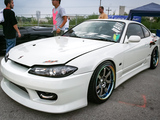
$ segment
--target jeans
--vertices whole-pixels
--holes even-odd
[[[6,53],[8,53],[10,49],[14,47],[16,44],[16,38],[12,38],[14,39],[6,39]]]

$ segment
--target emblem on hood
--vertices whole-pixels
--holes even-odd
[[[58,62],[58,60],[49,60],[47,61],[42,62],[44,63],[51,63]]]

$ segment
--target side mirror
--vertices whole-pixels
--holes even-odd
[[[128,41],[131,42],[140,42],[141,39],[140,36],[137,36],[133,35],[129,37]]]
[[[153,37],[156,37],[156,34],[155,33],[151,33]]]

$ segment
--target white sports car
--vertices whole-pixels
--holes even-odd
[[[87,106],[88,102],[91,101],[97,103],[103,103],[110,97],[114,89],[129,78],[143,70],[149,68],[153,69],[157,67],[159,60],[159,38],[154,35],[144,26],[140,23],[132,21],[122,20],[99,20],[94,20],[86,21],[67,31],[64,35],[60,36],[37,40],[19,45],[10,50],[10,51],[1,62],[1,72],[4,77],[1,82],[1,86],[4,92],[13,99],[23,105],[36,110],[52,113],[63,113]]]

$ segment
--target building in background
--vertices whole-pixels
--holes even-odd
[[[119,15],[124,15],[125,13],[125,6],[119,6]]]

